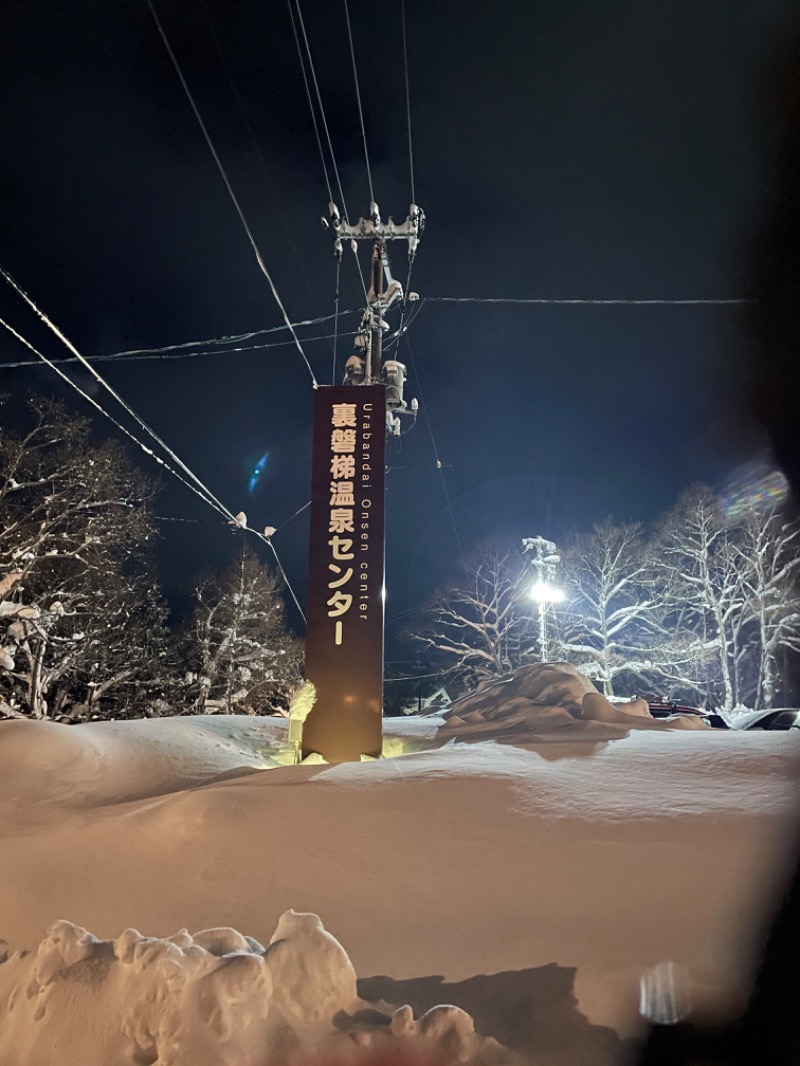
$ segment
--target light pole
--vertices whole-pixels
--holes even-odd
[[[528,594],[538,603],[539,621],[539,649],[541,662],[548,662],[547,611],[549,605],[563,601],[566,593],[554,583],[557,568],[562,560],[554,542],[540,536],[533,538],[524,538],[522,544],[523,554],[530,554],[531,565],[536,572],[537,579]]]
[[[564,599],[565,594],[563,590],[543,580],[537,580],[530,591],[531,597],[538,603],[539,619],[539,636],[540,662],[548,662],[547,623],[547,609],[549,604],[560,602]]]

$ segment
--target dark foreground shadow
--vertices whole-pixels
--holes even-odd
[[[439,975],[398,981],[382,975],[357,981],[360,998],[372,1004],[411,1005],[416,1018],[440,1003],[459,1006],[473,1016],[476,1032],[491,1037],[540,1066],[617,1066],[630,1060],[633,1050],[631,1043],[623,1040],[610,1028],[592,1024],[578,1009],[574,991],[575,969],[552,964],[531,969],[476,976],[461,982],[448,983]]]

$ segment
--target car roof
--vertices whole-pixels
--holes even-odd
[[[737,715],[733,721],[734,728],[740,728],[744,725],[756,722],[768,716],[775,715],[786,712],[798,713],[800,709],[783,707],[784,708],[771,708],[759,711],[748,712]]]

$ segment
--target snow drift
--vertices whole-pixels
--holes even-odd
[[[358,998],[355,972],[343,948],[315,915],[289,911],[282,915],[268,948],[230,928],[209,929],[190,935],[185,929],[168,938],[149,938],[130,928],[115,940],[99,940],[83,929],[63,920],[55,922],[35,953],[20,952],[0,963],[0,998],[6,1006],[0,1018],[0,1047],[5,1048],[3,1062],[17,1066],[61,1066],[66,1062],[80,1062],[82,1066],[106,1066],[110,1063],[159,1066],[187,1066],[208,1063],[217,1066],[258,1066],[277,1061],[287,1065],[320,1060],[341,1063],[393,1060],[512,1064],[516,1057],[492,1040],[479,1037],[468,1014],[453,1005],[436,1006],[416,1021],[409,1005],[387,1013],[366,1007]]]
[[[541,672],[516,678],[454,705],[447,718],[387,720],[384,727],[395,750],[429,749],[360,765],[275,767],[286,738],[286,721],[235,716],[191,717],[72,726],[18,721],[0,723],[0,934],[8,943],[8,960],[0,965],[0,1062],[5,1066],[209,1065],[304,1060],[313,1048],[339,1055],[425,1046],[438,1061],[504,1062],[510,1054],[541,1066],[617,1066],[646,1017],[665,1020],[688,1010],[735,1011],[747,994],[764,924],[776,899],[794,837],[800,735],[681,729],[629,713],[624,721],[582,717],[593,688],[579,676]],[[348,953],[334,945],[315,920],[284,917],[290,909],[319,916]]]
[[[516,743],[522,742],[526,734],[532,737],[560,735],[566,738],[589,737],[621,737],[632,729],[710,729],[699,717],[675,715],[667,719],[654,719],[644,698],[612,703],[569,662],[527,665],[501,677],[482,682],[474,692],[454,702],[442,715],[446,723],[441,735],[458,735],[463,738],[483,732],[511,731]]]

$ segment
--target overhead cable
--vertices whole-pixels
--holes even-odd
[[[428,608],[430,601],[426,601],[405,609],[391,616],[386,618],[386,624],[391,625],[412,615],[420,613]],[[406,662],[411,660],[404,660]]]
[[[220,62],[226,74],[233,95],[251,141],[260,168],[268,186],[285,234],[313,305],[317,309],[315,294],[309,279],[289,225],[272,181],[269,169],[266,164],[241,94],[226,59],[207,6],[204,1],[203,8]]]
[[[411,197],[411,203],[416,204],[414,173],[413,151],[411,117],[409,72],[406,27],[405,0],[401,0],[402,35],[405,81],[409,161]]]
[[[287,0],[292,27],[299,58],[313,125],[322,165],[325,184],[327,189],[329,202],[333,202],[333,196],[315,110],[313,103],[307,74],[291,0]],[[302,27],[313,78],[316,86],[316,77],[311,61],[310,52],[298,0],[297,1],[298,18]],[[324,113],[320,105],[320,108],[324,122]],[[319,91],[317,86],[317,93],[319,98]],[[331,149],[331,155],[333,160],[333,154]],[[335,171],[335,160],[333,163]],[[338,180],[338,171],[336,175]],[[339,186],[341,193],[341,184]]]
[[[112,354],[109,358],[126,356],[152,352],[157,353],[204,345],[217,345],[238,343],[260,336],[284,331],[288,328],[286,324],[252,331],[237,335],[228,335],[217,338],[185,342],[153,348],[142,348],[126,350]],[[334,316],[330,314],[294,322],[290,324],[295,328],[318,325],[331,320]],[[354,313],[362,309],[354,308],[347,311],[341,312],[342,316]]]
[[[345,220],[349,225],[350,221],[339,170],[337,163],[315,67],[299,0],[295,0],[297,19],[302,33],[308,65],[314,85],[318,108],[327,141],[328,148]],[[297,49],[307,93],[307,97],[323,163],[323,169],[329,196],[329,202],[333,201],[317,125],[316,114],[308,83],[305,64],[293,12],[291,6],[292,0],[288,0]],[[354,257],[365,298],[368,302],[367,288],[360,261],[356,253]]]
[[[155,515],[152,515],[151,518],[156,521],[169,522],[173,522],[189,524],[216,525],[216,523],[195,519],[179,517]]]
[[[340,275],[341,261],[337,256],[336,263],[335,281],[334,312],[334,320],[335,324],[334,339],[332,351],[332,362],[331,385],[336,385],[337,365],[338,325],[339,313],[340,291]]]
[[[296,517],[304,511],[309,508],[311,504],[311,500],[309,500],[292,515],[277,527],[276,532],[278,532],[291,522]]]
[[[345,13],[355,85],[359,116],[362,135],[368,182],[371,202],[375,202],[369,158],[360,90],[354,46],[347,0],[344,0]]]
[[[76,357],[95,379],[120,405],[125,411],[166,453],[170,458],[195,484],[196,488],[190,484],[163,459],[128,430],[54,364],[35,348],[12,327],[0,318],[0,323],[55,371],[147,454],[176,477],[209,505],[229,520],[229,524],[242,528],[241,523],[177,455],[140,417],[100,374],[91,365],[52,321],[35,303],[4,268],[0,264],[0,275],[22,298],[40,319]],[[269,545],[282,576],[304,622],[305,616],[278,557],[277,552],[269,537],[245,526],[247,530]]]
[[[263,154],[256,138],[254,130],[235,80],[227,62],[206,3],[202,2],[204,11],[220,62],[225,72],[233,95],[249,136],[261,170],[266,180],[285,234],[309,294],[312,304],[316,308],[315,294],[307,275],[305,268],[279,200],[268,169],[265,163]]]
[[[399,677],[384,677],[384,682],[398,681],[417,680],[433,677],[441,676],[442,671],[437,671],[432,673],[408,675]]]
[[[616,299],[556,298],[492,298],[470,297],[445,297],[425,296],[427,302],[449,303],[546,305],[615,305],[648,306],[668,305],[673,306],[688,305],[740,305],[753,302],[747,299],[739,298],[635,299],[620,298]]]
[[[216,348],[209,350],[196,350],[174,351],[154,350],[150,352],[144,350],[142,354],[117,353],[84,357],[91,363],[109,362],[170,361],[270,349],[293,346],[292,340],[286,340],[252,345],[245,345],[229,348]],[[34,359],[1,364],[4,369],[26,367],[38,365]],[[306,344],[320,341],[330,341],[336,334],[327,334],[305,338]],[[52,361],[59,365],[80,362],[76,357],[68,357]]]
[[[296,607],[305,624],[307,621],[297,596],[287,576],[270,536],[264,536],[256,531],[252,531],[262,540],[266,543],[271,550],[280,573],[291,595]]]
[[[28,295],[8,272],[0,265],[0,274],[6,281],[22,298],[40,319],[73,354],[95,379],[119,404],[126,412],[198,486],[219,509],[230,518],[235,517],[227,511],[224,506],[170,448],[140,417],[79,351],[74,345]]]
[[[318,386],[314,373],[292,325],[269,272],[219,156],[208,132],[190,89],[156,12],[152,0],[146,0],[160,35],[212,155],[253,250],[257,262],[269,285],[273,296],[294,339],[297,348],[308,370],[314,389]]]
[[[82,398],[103,415],[138,447],[162,466],[205,502],[225,516],[226,512],[216,505],[211,498],[203,494],[193,485],[187,481],[163,459],[141,441],[97,402],[93,397],[82,389],[78,384],[59,368],[56,361],[52,361],[35,347],[13,327],[0,317],[0,324],[22,344],[35,354],[38,358],[57,373],[60,377],[80,394]]]
[[[384,345],[384,350],[389,350],[394,346],[399,346],[400,339],[416,320],[425,303],[424,299],[410,303],[408,295],[414,260],[409,263],[409,269],[406,284],[406,298],[402,304],[400,320],[397,329],[387,339]]]
[[[430,437],[436,465],[439,472],[443,491],[465,575],[469,573],[463,550],[462,544],[457,525],[444,474],[444,465],[441,460],[437,448],[427,407],[424,398],[421,382],[410,341],[406,332],[405,337],[410,359],[417,383],[420,407],[423,413]]]

